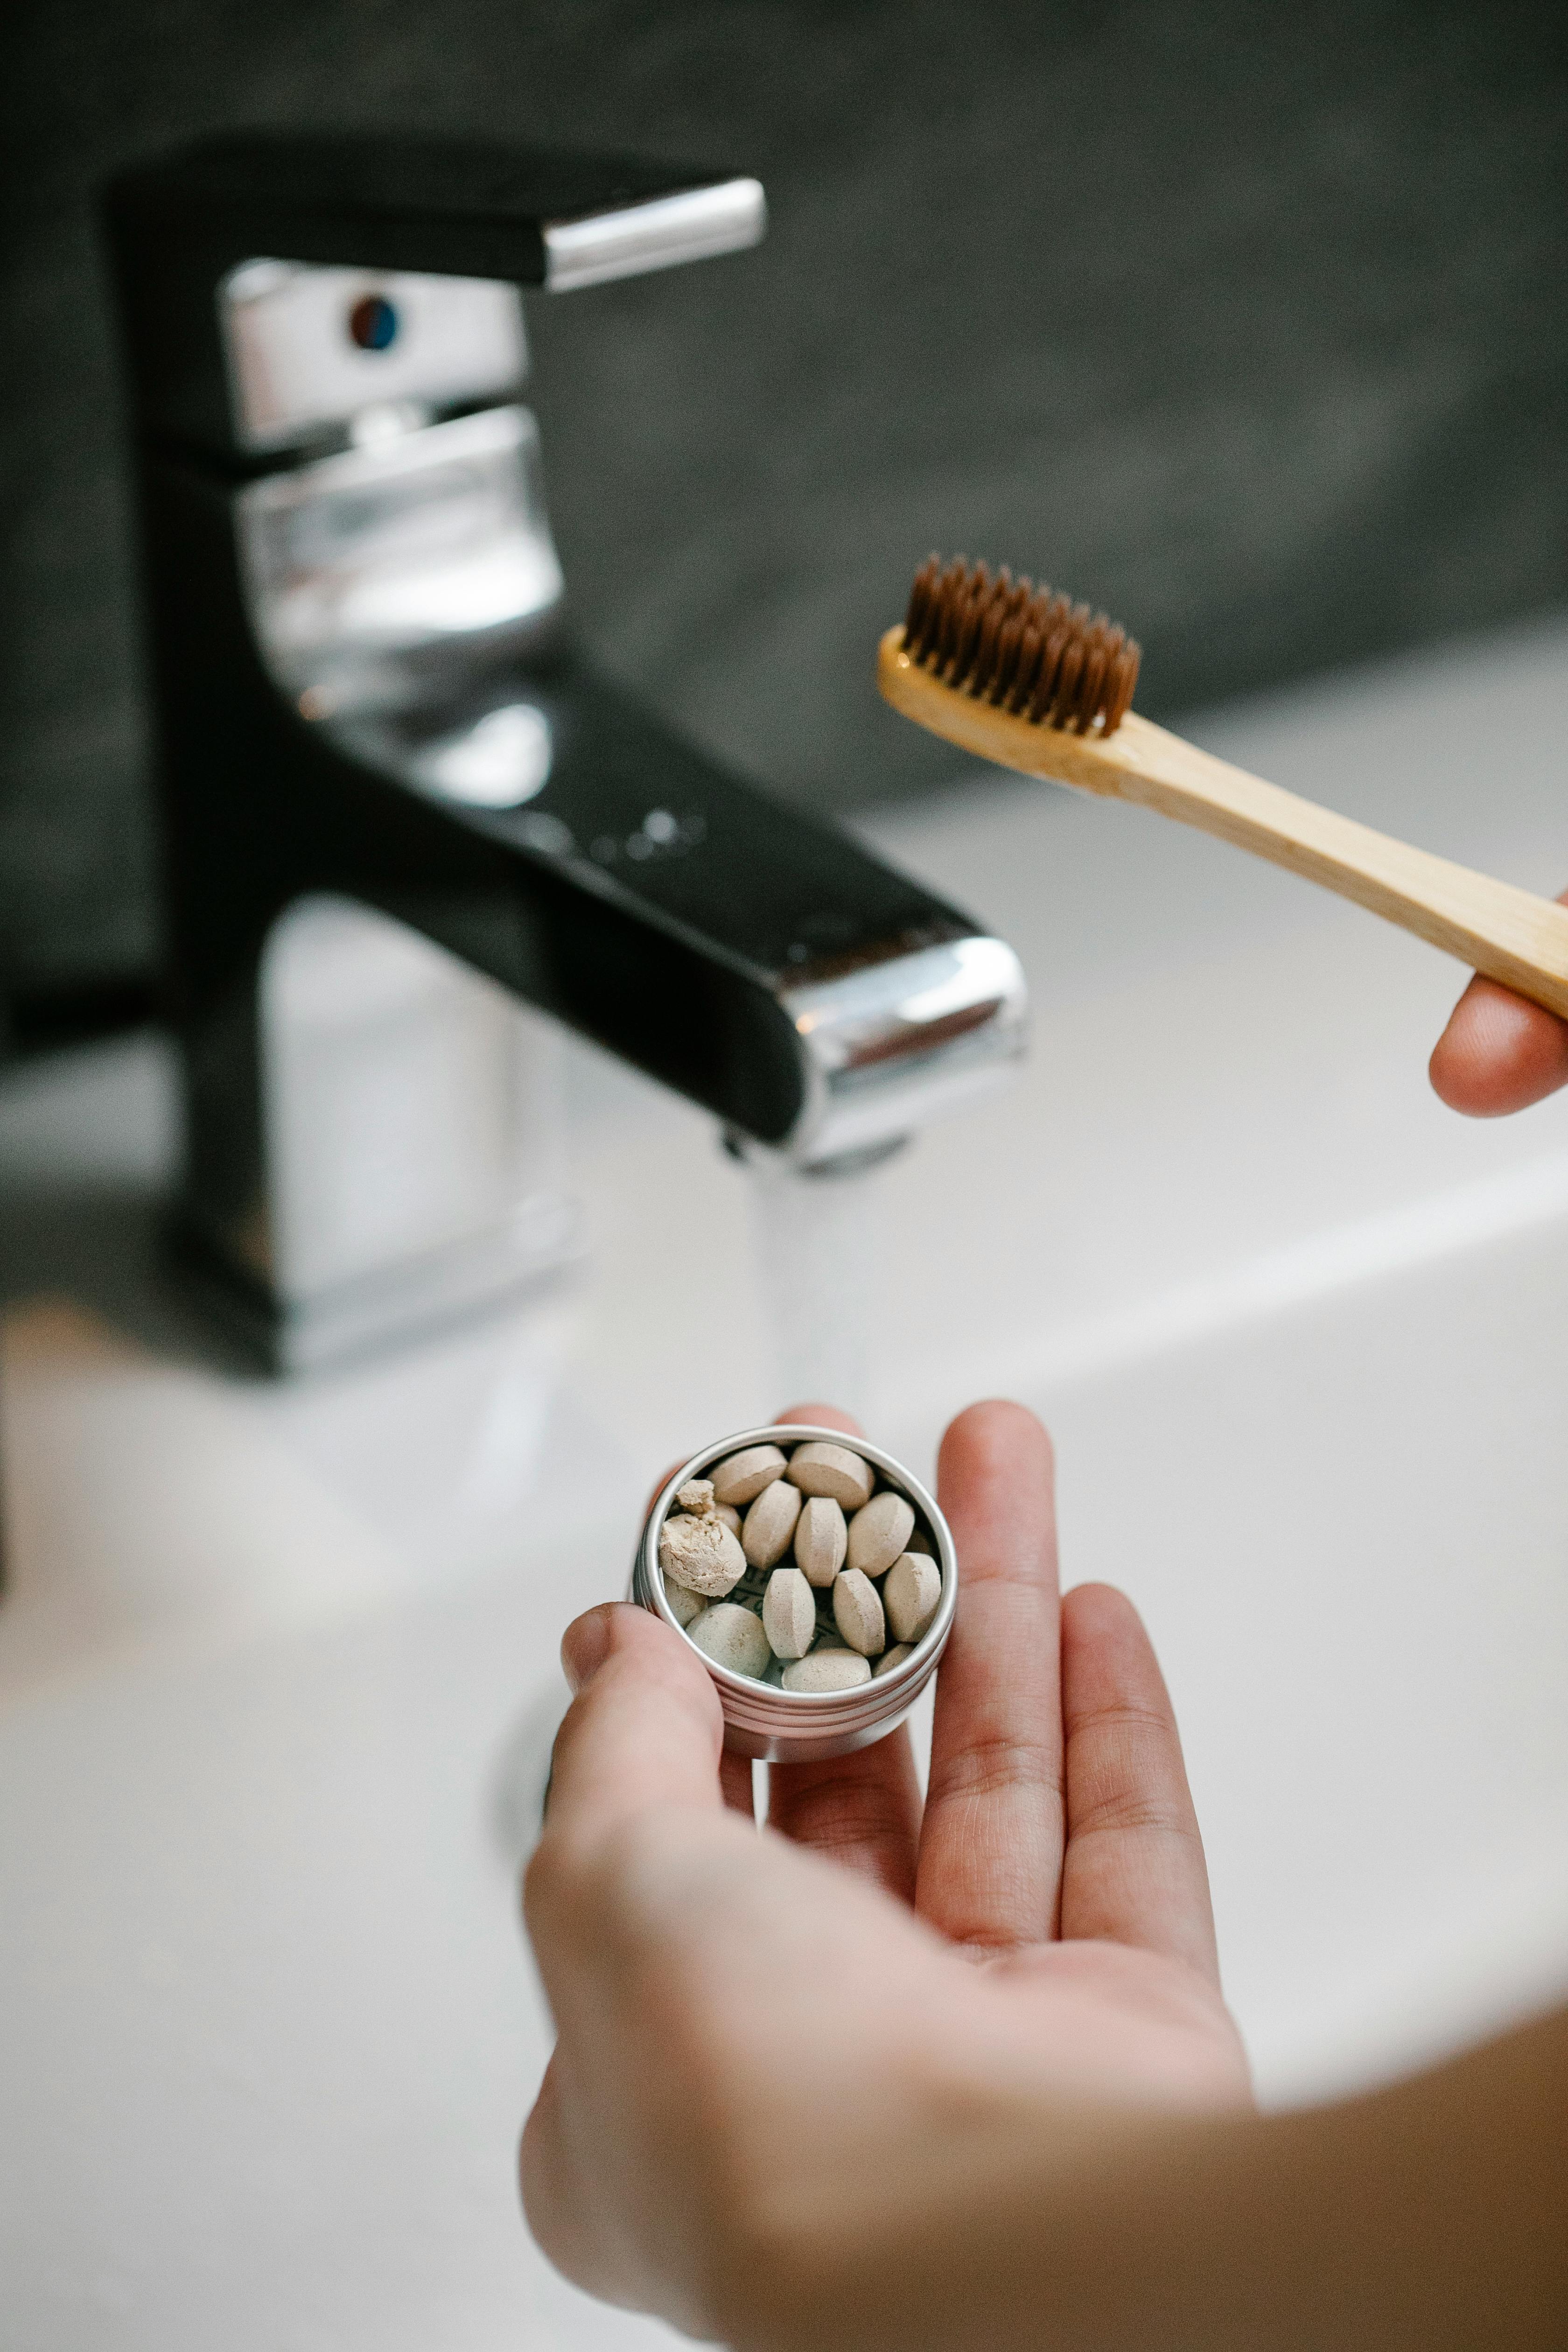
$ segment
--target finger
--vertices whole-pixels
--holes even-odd
[[[1435,1090],[1448,1107],[1471,1117],[1495,1117],[1525,1108],[1568,1083],[1568,1024],[1498,983],[1477,975],[1462,995],[1431,1057],[1428,1073]],[[1558,901],[1568,905],[1568,891]]]
[[[810,1847],[871,1881],[905,1902],[913,1900],[921,1800],[907,1727],[902,1726],[869,1748],[839,1759],[770,1768],[768,1826],[797,1843]]]
[[[1432,1055],[1428,1071],[1434,1089],[1448,1107],[1472,1118],[1497,1117],[1525,1108],[1568,1083],[1568,1024],[1490,980],[1477,976],[1461,997]]]
[[[960,1942],[994,1948],[1038,1939],[1054,1932],[1063,1845],[1058,1584],[1052,1451],[1039,1421],[1019,1405],[994,1402],[973,1406],[954,1421],[944,1437],[939,1465],[939,1495],[957,1546],[960,1572],[955,1622],[938,1672],[931,1765],[918,1865],[917,1906],[933,1925]]]
[[[699,1810],[718,1821],[723,1814],[718,1774],[723,1725],[717,1693],[698,1653],[675,1632],[631,1603],[607,1603],[590,1611],[569,1625],[562,1644],[563,1664],[575,1694],[555,1739],[545,1823],[524,1877],[523,1914],[552,2012],[559,2020],[597,1936],[594,1898],[596,1874],[618,1831],[632,1829],[661,1809]]]
[[[1061,1932],[1064,1938],[1102,1938],[1183,1959],[1218,1984],[1218,1969],[1205,1863],[1171,1702],[1149,1636],[1130,1601],[1109,1586],[1086,1585],[1068,1593],[1062,1607],[1062,1660],[1068,1833],[1062,1884]]]
[[[617,2075],[637,2039],[628,2027],[690,1906],[689,1889],[732,1867],[735,1846],[755,1849],[755,1831],[742,1833],[721,1799],[721,1716],[717,1694],[699,1652],[644,1610],[626,1603],[603,1605],[574,1622],[563,1642],[563,1662],[576,1694],[556,1740],[550,1812],[524,1879],[524,1916],[559,2039],[521,2152],[523,2196],[542,2243],[567,2274],[602,2298],[647,2305],[649,2268],[628,2221],[627,2175],[643,2171],[616,2135],[629,2111]]]
[[[717,1693],[696,1650],[648,1612],[630,1603],[606,1603],[590,1611],[569,1625],[562,1645],[563,1663],[576,1694],[555,1738],[544,1842],[557,1847],[585,1848],[638,1812],[668,1802],[717,1809],[722,1720]]]
[[[719,1769],[720,1790],[724,1805],[755,1822],[755,1811],[751,1759],[735,1755],[726,1748],[721,1754]],[[649,1509],[680,1465],[678,1461],[670,1464],[650,1491],[645,1508]]]

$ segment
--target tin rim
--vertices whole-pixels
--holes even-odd
[[[931,1625],[899,1667],[844,1692],[793,1693],[722,1666],[698,1652],[720,1690],[726,1717],[748,1731],[808,1738],[815,1732],[825,1738],[892,1725],[923,1690],[947,1643],[957,1600],[957,1557],[951,1531],[933,1496],[900,1461],[871,1441],[819,1424],[772,1423],[735,1433],[706,1445],[671,1474],[649,1508],[634,1563],[634,1597],[679,1633],[686,1634],[668,1605],[658,1555],[658,1536],[680,1486],[735,1452],[764,1444],[790,1446],[812,1441],[840,1444],[861,1455],[909,1499],[926,1525],[942,1571],[942,1593]]]

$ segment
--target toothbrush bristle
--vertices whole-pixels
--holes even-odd
[[[1142,649],[1119,625],[1042,585],[1037,590],[1026,575],[1015,581],[1005,566],[994,575],[984,562],[970,564],[962,555],[945,565],[933,553],[916,573],[904,630],[904,650],[950,687],[1035,723],[1087,734],[1098,722],[1103,737],[1114,732],[1131,703]]]

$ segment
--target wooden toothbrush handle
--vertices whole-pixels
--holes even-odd
[[[994,762],[1149,807],[1251,852],[1358,903],[1568,1020],[1568,908],[1392,838],[1226,763],[1132,712],[1108,740],[1047,728],[995,709],[941,683],[901,651],[899,630],[883,639],[879,681],[885,697],[907,715]]]
[[[1360,904],[1553,1012],[1568,1019],[1568,908],[1386,835],[1222,761],[1134,714],[1129,714],[1110,741],[1094,747],[1099,761],[1115,771],[1118,796],[1146,805],[1252,852]]]

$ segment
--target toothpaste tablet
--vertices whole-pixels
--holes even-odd
[[[914,1511],[904,1496],[886,1488],[858,1510],[847,1525],[847,1566],[871,1578],[882,1575],[903,1552],[914,1528]]]
[[[817,1650],[783,1668],[782,1687],[790,1693],[823,1694],[853,1688],[871,1680],[871,1669],[868,1659],[847,1649]]]
[[[913,1643],[924,1633],[934,1616],[941,1597],[942,1579],[935,1560],[928,1557],[906,1551],[889,1569],[881,1590],[887,1622],[898,1642]]]
[[[763,1444],[744,1449],[722,1462],[712,1472],[712,1486],[718,1501],[739,1508],[752,1501],[763,1488],[784,1474],[787,1459],[776,1445]]]
[[[795,1556],[796,1564],[812,1586],[828,1590],[846,1560],[847,1532],[842,1507],[835,1498],[825,1496],[812,1496],[804,1503],[795,1531]]]
[[[824,1441],[808,1441],[795,1448],[784,1475],[807,1496],[829,1496],[847,1511],[858,1509],[870,1500],[875,1482],[872,1468],[864,1458],[845,1446]]]
[[[875,1587],[861,1570],[845,1570],[836,1580],[832,1592],[835,1622],[848,1649],[868,1657],[879,1654],[886,1644],[886,1632],[883,1606]]]
[[[765,1486],[747,1509],[742,1531],[742,1544],[747,1562],[753,1568],[771,1569],[781,1559],[790,1545],[803,1505],[799,1490],[782,1478]]]
[[[689,1640],[714,1663],[737,1674],[758,1677],[765,1674],[773,1654],[761,1620],[742,1604],[722,1601],[701,1612],[686,1629]]]
[[[762,1622],[773,1655],[783,1661],[798,1661],[810,1650],[816,1633],[816,1608],[813,1590],[798,1569],[776,1569],[769,1580],[763,1601]]]
[[[683,1586],[666,1574],[664,1578],[665,1597],[677,1622],[684,1630],[707,1604],[700,1594]]]

